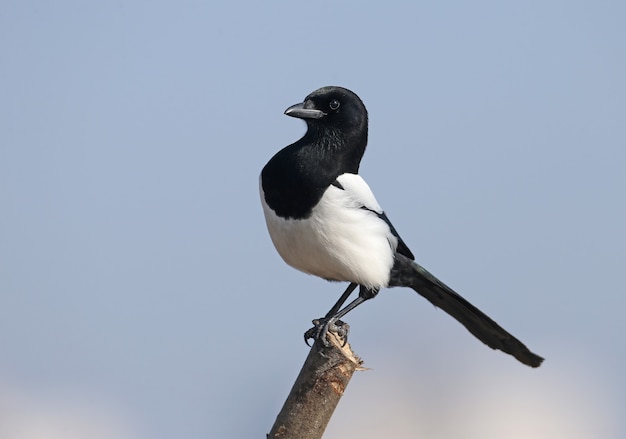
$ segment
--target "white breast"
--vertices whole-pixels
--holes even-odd
[[[369,187],[361,177],[355,174],[343,174],[337,179],[344,189],[331,186],[325,192],[309,218],[301,220],[279,218],[267,205],[261,187],[261,198],[269,233],[278,252],[287,264],[301,271],[330,280],[353,282],[371,288],[381,288],[387,286],[397,244],[397,240],[392,234],[388,225],[372,211],[383,213]]]

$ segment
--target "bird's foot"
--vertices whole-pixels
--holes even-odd
[[[349,325],[346,323],[336,318],[320,318],[312,321],[314,326],[305,332],[304,336],[305,342],[310,347],[309,340],[312,339],[315,341],[319,340],[327,348],[330,344],[327,337],[329,331],[333,333],[343,340],[342,346],[346,346],[349,330]]]

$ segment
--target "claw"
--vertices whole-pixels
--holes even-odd
[[[310,338],[315,340],[319,338],[320,332],[320,320],[316,319],[312,321],[312,322],[314,326],[306,331],[304,334],[305,343],[310,347],[311,345],[309,342]]]
[[[309,340],[312,339],[315,341],[319,340],[326,347],[330,346],[327,336],[329,331],[335,334],[343,340],[342,347],[346,345],[349,331],[349,325],[342,321],[334,318],[327,319],[325,318],[312,320],[314,326],[305,332],[304,335],[305,343],[310,347]]]

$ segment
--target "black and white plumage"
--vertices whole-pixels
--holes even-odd
[[[539,366],[543,359],[528,350],[525,345],[415,262],[413,255],[390,222],[367,184],[357,173],[367,144],[368,118],[365,106],[356,94],[342,87],[325,87],[311,93],[302,103],[289,107],[284,114],[306,120],[308,130],[301,139],[278,152],[263,168],[260,178],[261,200],[269,233],[278,252],[286,263],[299,270],[328,280],[350,282],[350,286],[310,335],[319,338],[328,330],[341,330],[337,320],[361,303],[375,296],[384,287],[404,286],[411,288],[456,319],[485,344],[513,355],[521,362],[533,367]],[[356,286],[360,286],[359,296],[345,307],[341,308]]]

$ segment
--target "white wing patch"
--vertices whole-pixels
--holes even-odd
[[[363,178],[356,174],[350,174],[346,173],[339,176],[337,180],[343,187],[350,199],[354,201],[356,207],[365,207],[370,210],[374,211],[381,214],[383,211],[370,188]]]
[[[269,233],[277,250],[286,263],[304,272],[330,280],[354,282],[369,288],[381,288],[387,286],[398,241],[385,221],[377,216],[382,210],[367,183],[357,174],[343,174],[336,179],[344,189],[332,185],[327,189],[309,217],[303,220],[286,219],[279,217],[266,205],[261,188],[261,197]]]

